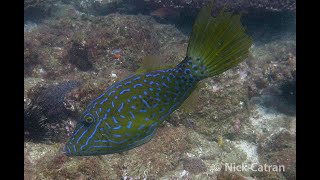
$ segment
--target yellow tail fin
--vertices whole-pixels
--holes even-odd
[[[214,3],[210,3],[209,5],[201,9],[199,14],[193,27],[191,36],[189,42],[187,53],[187,57],[191,58],[196,64],[196,60],[201,60],[197,64],[205,66],[206,72],[206,76],[208,77],[217,75],[233,67],[238,64],[242,61],[248,56],[249,52],[252,42],[251,38],[245,33],[245,29],[241,24],[239,15],[233,15],[230,13],[222,11],[215,17],[211,17],[211,11]]]

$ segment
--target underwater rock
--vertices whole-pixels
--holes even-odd
[[[221,172],[217,175],[217,180],[247,180],[247,178],[243,176],[238,173],[232,172],[223,171]]]
[[[62,63],[64,48],[59,47],[59,44],[63,43],[66,47],[66,38],[62,38],[63,35],[61,33],[58,38],[55,31],[56,29],[52,27],[48,27],[45,23],[36,26],[33,30],[29,32],[25,32],[24,39],[24,66],[25,76],[41,78],[55,80],[53,79],[61,80],[56,77],[60,77],[68,72],[70,73],[70,68]]]
[[[291,108],[295,110],[296,102],[296,82],[295,80],[293,81],[284,82],[279,89],[280,89],[281,93],[281,99],[283,99],[288,106],[294,106]]]
[[[264,95],[260,96],[259,100],[257,101],[261,101],[257,103],[259,103],[265,108],[266,108],[271,112],[281,113],[289,116],[293,116],[296,114],[296,110],[295,103],[289,102],[291,101],[282,96],[284,94],[280,94],[278,95]],[[256,98],[252,98],[253,102],[257,99]]]
[[[265,179],[272,180],[287,180],[283,175],[283,174],[277,172],[271,171],[262,171],[260,172],[254,172],[252,173],[252,177],[256,177],[254,178],[259,179],[263,180]]]
[[[225,7],[230,10],[233,11],[237,12],[246,11],[244,12],[253,11],[295,11],[296,9],[296,1],[294,0],[283,1],[281,0],[244,0],[240,1],[234,0],[216,0],[215,2],[215,6],[216,10],[219,10]],[[200,0],[196,1],[188,0],[175,0],[177,1],[169,0],[164,0],[160,1],[156,0],[148,0],[145,4],[151,7],[167,7],[178,8],[176,7],[183,8],[198,8],[202,6],[204,4],[208,2],[207,0]]]
[[[248,66],[248,72],[250,72],[246,78],[246,84],[248,87],[249,98],[262,95],[281,95],[281,93],[276,93],[276,91],[280,91],[283,87],[282,86],[288,83],[288,82],[292,84],[291,87],[292,87],[290,91],[295,91],[294,84],[296,80],[296,47],[294,38],[283,37],[261,45],[258,44],[252,48],[252,56],[247,59],[246,63]],[[273,89],[273,92],[269,91]]]
[[[81,172],[82,175],[84,179],[98,179],[102,177],[103,177],[103,172],[101,166],[101,162],[99,161],[95,158],[89,158],[87,159],[83,159],[85,160],[81,163],[79,165],[77,168],[77,172]]]
[[[114,12],[133,13],[149,13],[154,16],[161,18],[166,18],[171,19],[185,14],[194,16],[198,13],[196,13],[200,7],[208,2],[207,0],[199,0],[195,1],[189,0],[161,0],[163,1],[155,0],[137,0],[133,1],[113,0],[96,0],[92,1],[84,0],[75,0],[70,3],[75,6],[77,10],[84,13],[93,15],[97,16],[101,16],[109,14]],[[235,12],[246,12],[244,13],[255,12],[268,11],[275,12],[284,11],[295,12],[296,8],[296,0],[289,0],[285,1],[279,0],[245,0],[241,1],[233,0],[217,0],[215,3],[215,8],[213,13],[216,13],[220,10],[226,7],[229,10]]]
[[[37,86],[29,91],[29,97],[31,101],[30,105],[25,109],[24,116],[24,122],[25,140],[30,141],[44,141],[48,140],[55,141],[61,141],[69,135],[67,134],[72,132],[72,122],[67,120],[70,117],[76,113],[66,108],[65,100],[64,99],[66,94],[72,90],[80,85],[78,81],[69,81],[55,85],[47,86],[43,85]]]
[[[203,162],[200,158],[187,158],[183,160],[183,166],[184,170],[188,170],[187,171],[192,173],[197,174],[201,172],[205,172],[207,169],[206,165]]]
[[[261,158],[262,161],[270,165],[281,165],[285,168],[283,172],[281,172],[285,178],[290,179],[296,179],[296,139],[295,135],[292,134],[286,130],[279,130],[281,131],[273,133],[268,139],[260,144],[260,149],[259,151]]]
[[[164,127],[158,129],[156,136],[148,143],[127,152],[123,158],[124,160],[122,171],[128,171],[128,176],[137,177],[137,179],[143,179],[143,177],[149,177],[146,179],[158,179],[157,177],[163,176],[166,172],[174,170],[178,166],[181,159],[183,155],[188,149],[188,144],[187,140],[189,131],[183,127],[172,127],[164,125]],[[140,164],[140,167],[137,167],[137,164]]]
[[[59,2],[61,0],[25,0],[24,3],[24,18],[25,20],[38,21],[46,17],[50,16],[55,5],[55,3]]]
[[[70,16],[63,16],[37,25],[36,29],[30,32],[25,33],[25,55],[28,60],[25,60],[26,67],[25,71],[28,76],[37,76],[42,68],[46,73],[45,79],[58,80],[57,77],[66,76],[71,76],[75,79],[87,79],[93,82],[100,78],[105,78],[110,76],[112,70],[117,69],[121,71],[127,70],[131,73],[137,70],[141,65],[142,60],[147,56],[161,56],[161,64],[177,64],[183,57],[185,53],[187,45],[187,37],[172,25],[159,24],[152,17],[139,15],[139,16],[115,14],[111,14],[107,16],[84,18],[79,14],[73,14]],[[121,49],[121,58],[115,59],[112,53],[113,49]],[[89,74],[87,69],[94,65],[93,72]],[[79,68],[72,68],[77,65]],[[70,60],[75,63],[70,64]]]
[[[43,65],[43,58],[40,47],[42,46],[41,42],[40,42],[36,36],[37,36],[37,31],[38,27],[37,25],[33,27],[33,30],[26,32],[25,31],[24,42],[24,72],[25,76],[34,77],[44,77],[45,75],[40,73],[36,73],[37,71],[40,72],[47,68]]]
[[[115,11],[115,7],[123,1],[121,0],[74,0],[70,2],[78,9],[78,10],[82,12],[91,14],[96,15],[105,15]]]
[[[200,89],[199,95],[199,99],[197,103],[193,105],[193,109],[191,112],[187,112],[183,109],[179,109],[174,112],[168,119],[171,121],[178,122],[187,126],[190,126],[190,119],[193,119],[191,127],[197,132],[207,136],[209,138],[218,141],[218,137],[223,134],[235,133],[234,126],[234,121],[237,119],[241,119],[241,121],[246,121],[249,114],[247,104],[248,99],[247,94],[247,90],[242,83],[239,82],[237,77],[227,77],[219,76],[221,77],[206,80],[201,83],[205,83],[205,86]],[[241,131],[236,133],[241,134]]]
[[[188,143],[186,140],[188,135],[188,130],[183,127],[174,128],[172,127],[163,127],[157,132],[158,136],[148,143],[140,147],[122,153],[112,154],[104,156],[80,157],[68,157],[63,154],[61,150],[64,144],[58,143],[51,145],[40,143],[25,142],[25,171],[25,176],[32,176],[33,179],[116,179],[122,179],[125,177],[131,177],[134,179],[158,179],[166,173],[175,169],[181,160],[181,158],[187,149],[186,147]]]
[[[38,57],[39,57],[37,53],[32,52],[31,48],[27,46],[31,46],[25,43],[27,42],[25,40],[24,55],[24,74],[28,76],[31,76],[32,74],[33,69],[39,64],[40,64],[40,61]]]
[[[242,1],[232,0],[216,0],[217,6],[222,7],[226,6],[234,10],[246,11],[255,10],[259,11],[263,10],[268,11],[295,11],[296,9],[296,1],[294,0],[289,0],[285,1],[281,0],[246,0]]]
[[[70,49],[68,54],[69,58],[69,62],[74,65],[79,69],[83,71],[93,70],[93,65],[89,58],[88,51],[88,50],[84,43],[82,44],[77,42],[73,42]]]

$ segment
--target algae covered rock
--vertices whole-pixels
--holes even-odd
[[[78,42],[73,42],[70,49],[68,54],[69,56],[69,62],[74,65],[79,69],[83,71],[85,71],[92,70],[93,66],[91,61],[89,58],[88,51],[87,47],[83,44],[77,43]]]
[[[83,12],[92,14],[97,15],[110,14],[110,12],[114,11],[114,9],[118,4],[122,3],[122,0],[74,0],[69,3],[71,3],[78,9]]]
[[[167,171],[174,170],[187,148],[187,143],[186,139],[189,131],[182,127],[178,128],[167,127],[165,128],[160,128],[158,134],[154,140],[145,145],[124,153],[98,157],[99,156],[87,157],[68,157],[62,154],[62,150],[63,144],[48,145],[42,144],[36,144],[28,142],[25,145],[25,177],[31,177],[35,179],[44,179],[67,178],[71,179],[78,178],[95,178],[109,179],[133,178],[140,179],[145,178],[156,179],[164,175]]]
[[[25,140],[30,141],[34,141],[38,142],[45,141],[62,141],[70,136],[72,132],[74,127],[74,123],[73,118],[77,114],[73,108],[69,107],[65,98],[67,94],[80,85],[80,83],[76,81],[67,81],[56,85],[38,84],[34,87],[29,90],[28,95],[30,99],[30,103],[26,106],[24,114],[24,124]]]
[[[203,172],[207,170],[207,168],[205,164],[204,164],[200,158],[187,158],[183,160],[183,167],[186,171],[197,174],[201,172]]]
[[[243,0],[239,1],[235,0],[216,0],[216,5],[215,9],[217,10],[221,9],[225,7],[232,11],[238,12],[263,11],[295,11],[296,9],[296,1],[294,0],[283,1],[279,0]],[[170,7],[179,9],[180,8],[192,9],[199,8],[204,4],[208,2],[207,0],[198,0],[194,1],[190,0],[179,0],[175,1],[171,0],[165,0],[161,1],[153,0],[149,0],[145,2],[147,3],[146,4],[152,7]]]
[[[134,13],[138,11],[143,12],[147,12],[152,11],[152,14],[159,17],[167,16],[178,16],[187,13],[184,11],[189,11],[189,13],[194,13],[204,4],[210,2],[206,0],[198,0],[194,1],[190,0],[164,0],[160,1],[156,0],[138,0],[134,1],[112,0],[74,0],[69,3],[75,4],[74,5],[77,9],[82,12],[87,13],[94,15],[104,15],[109,14],[115,11],[120,11],[128,13]],[[233,0],[216,0],[215,11],[219,11],[225,7],[232,11],[237,12],[272,11],[273,12],[286,11],[295,12],[296,8],[296,1],[294,0],[280,1],[282,0],[243,0],[239,1]]]
[[[283,168],[280,172],[285,178],[290,179],[296,179],[296,146],[295,141],[296,143],[296,138],[295,134],[291,134],[290,132],[285,130],[280,130],[282,131],[276,132],[269,137],[264,143],[262,143],[260,149],[261,159],[268,164],[282,166]]]

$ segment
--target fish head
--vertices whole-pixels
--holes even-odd
[[[66,144],[64,148],[64,153],[68,156],[88,156],[103,155],[122,152],[133,148],[143,144],[149,141],[154,135],[158,126],[158,122],[150,119],[151,120],[146,121],[145,118],[141,118],[138,113],[134,120],[136,123],[132,123],[131,119],[124,119],[116,125],[112,124],[113,118],[116,114],[112,112],[104,119],[104,117],[100,118],[94,116],[92,112],[84,112],[80,120],[77,124],[73,134],[70,138]],[[129,115],[125,116],[129,118]]]
[[[96,145],[95,143],[99,138],[100,134],[99,132],[102,127],[100,127],[99,118],[96,117],[92,112],[88,111],[87,111],[82,114],[82,115],[80,119],[77,123],[76,127],[73,133],[73,134],[67,142],[64,149],[64,153],[68,156],[81,156],[94,155],[99,155],[99,153],[95,151],[95,154],[94,154],[89,150]]]
[[[156,125],[150,128],[147,126],[141,130],[131,127],[133,123],[125,121],[128,119],[123,119],[123,121],[117,124],[113,124],[113,117],[117,115],[117,113],[111,112],[105,118],[97,116],[95,110],[95,113],[87,111],[81,116],[80,120],[77,124],[73,134],[67,142],[63,150],[65,155],[70,156],[88,156],[103,155],[122,152],[131,149],[148,141],[153,136]],[[136,118],[136,123],[138,124],[140,120]]]

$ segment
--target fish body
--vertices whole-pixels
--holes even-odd
[[[190,60],[186,59],[176,67],[163,70],[158,70],[130,76],[114,84],[98,97],[89,104],[83,114],[83,119],[81,119],[71,140],[66,147],[66,153],[80,155],[84,152],[88,155],[94,155],[100,151],[112,153],[128,150],[145,143],[151,139],[155,133],[158,126],[163,122],[165,118],[181,105],[184,101],[192,92],[203,75],[200,74],[204,70],[191,71],[192,63]],[[90,124],[86,122],[86,117],[92,117],[93,122]],[[81,144],[81,146],[76,145]]]
[[[243,60],[247,56],[251,41],[244,33],[238,17],[223,13],[214,18],[210,16],[212,6],[208,6],[201,11],[193,28],[193,32],[190,39],[187,54],[184,60],[175,67],[162,70],[158,70],[132,75],[114,84],[88,105],[76,127],[73,135],[67,143],[65,147],[65,153],[69,156],[78,156],[101,155],[122,152],[133,148],[143,144],[151,140],[160,124],[163,123],[164,119],[180,106],[192,92],[200,80],[219,74],[234,66]]]

